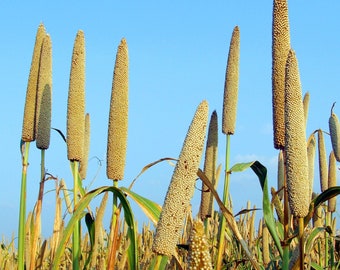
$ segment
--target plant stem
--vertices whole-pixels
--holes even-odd
[[[29,150],[30,142],[26,142],[22,145],[25,147],[25,151],[23,154],[22,175],[21,183],[20,204],[19,216],[18,243],[18,269],[20,270],[24,270],[25,266],[24,256],[25,246],[25,229],[26,207],[26,190],[27,174],[28,162]]]
[[[78,220],[75,225],[73,230],[72,241],[72,262],[73,268],[74,270],[78,270],[79,269],[80,259],[80,223]],[[71,161],[71,166],[74,182],[74,191],[73,189],[74,195],[74,211],[75,213],[77,202],[78,204],[78,197],[79,187],[78,182],[79,166],[79,162],[77,161]]]
[[[230,175],[229,171],[230,155],[230,134],[226,134],[226,149],[225,170],[225,177],[223,195],[223,203],[228,210],[230,209],[229,202],[229,191]],[[216,268],[217,270],[221,269],[221,266],[225,244],[225,237],[226,221],[224,215],[221,214],[221,221],[219,231],[219,240],[217,257],[216,264]]]
[[[325,268],[328,268],[329,262],[328,264],[329,258],[329,240],[328,233],[326,230],[324,234],[325,236],[325,264]],[[325,226],[326,228],[331,225],[331,213],[328,211],[326,211]]]
[[[36,259],[35,260],[38,242],[38,238],[40,234],[41,230],[41,218],[42,204],[44,191],[45,175],[45,151],[43,148],[41,151],[41,176],[39,186],[39,190],[38,197],[35,210],[35,216],[34,227],[32,245],[30,264],[30,270],[31,270],[35,269]]]
[[[115,254],[117,241],[118,233],[118,218],[119,214],[118,207],[118,202],[117,197],[114,193],[113,196],[113,202],[112,215],[111,222],[109,239],[108,256],[107,269],[113,269],[115,262]],[[113,185],[114,187],[118,187],[118,180],[113,180]]]
[[[300,256],[300,269],[304,269],[304,234],[304,219],[303,217],[299,217],[299,238]]]
[[[159,270],[161,263],[162,259],[162,255],[159,255],[158,253],[156,260],[156,262],[154,266],[154,270]]]
[[[290,214],[288,200],[287,184],[286,175],[286,166],[284,162],[284,198],[283,202],[284,206],[284,225],[283,223],[284,229],[284,244],[283,249],[282,268],[284,270],[288,270],[289,268],[289,253],[290,253],[288,241],[289,237],[289,216]],[[285,154],[286,156],[285,150],[282,150],[283,156],[283,160],[285,160]]]

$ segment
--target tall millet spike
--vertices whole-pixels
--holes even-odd
[[[216,179],[216,170],[218,143],[218,123],[217,114],[215,110],[211,116],[209,126],[206,147],[205,152],[204,173],[215,187]],[[208,217],[211,217],[212,215],[213,198],[211,193],[206,185],[202,181],[202,188],[200,210],[200,215],[202,220],[204,220]]]
[[[238,98],[239,74],[239,66],[240,44],[240,34],[239,27],[235,26],[232,34],[229,51],[226,72],[224,91],[223,109],[222,122],[222,132],[225,134],[234,134],[235,130],[236,122],[237,104]]]
[[[195,188],[195,183],[203,149],[207,123],[208,117],[208,105],[207,101],[202,101],[197,109],[186,136],[179,158],[173,173],[172,177],[165,199],[157,226],[152,249],[155,253],[170,256],[175,254],[176,245],[178,241],[186,214]]]
[[[308,174],[310,190],[310,196],[312,196],[314,183],[314,175],[315,161],[316,145],[316,141],[314,133],[309,137],[309,138],[307,142],[307,148],[308,166]]]
[[[328,189],[328,173],[327,156],[323,132],[320,128],[317,132],[318,136],[318,150],[319,168],[320,184],[322,192]]]
[[[36,113],[36,145],[38,149],[48,149],[50,142],[51,119],[52,99],[52,48],[51,39],[48,33],[43,40],[41,52],[40,64],[38,80],[37,100]]]
[[[90,145],[90,116],[88,112],[85,116],[85,124],[84,141],[84,145],[83,156],[81,159],[81,161],[79,171],[81,179],[85,179],[86,177],[88,164]]]
[[[22,140],[26,142],[35,141],[35,118],[36,102],[36,98],[38,82],[38,76],[42,43],[45,36],[45,29],[43,24],[40,24],[37,31],[36,36],[32,59],[27,88],[26,94],[26,98],[24,112],[22,132]]]
[[[284,140],[285,128],[284,118],[285,110],[284,106],[285,72],[285,67],[290,47],[290,40],[288,10],[287,0],[274,0],[273,7],[272,39],[272,98],[273,120],[274,147],[277,149],[284,149],[284,145],[285,139]]]
[[[340,162],[340,125],[339,120],[336,114],[332,112],[335,105],[335,103],[334,103],[331,110],[331,115],[329,119],[329,128],[332,146],[333,151],[337,161]]]
[[[285,157],[287,182],[288,200],[291,211],[294,216],[302,218],[308,215],[310,199],[308,173],[308,167],[307,148],[302,97],[299,72],[297,59],[294,51],[290,50],[287,58],[285,82],[285,116],[285,147],[286,153]]]
[[[308,116],[309,108],[310,96],[309,92],[306,92],[303,98],[303,106],[304,110],[305,126],[307,127]]]
[[[329,156],[329,162],[328,181],[328,188],[335,187],[336,185],[337,172],[336,159],[333,151],[332,150]],[[335,212],[336,208],[336,196],[334,196],[334,197],[328,200],[328,212]]]
[[[126,158],[128,129],[128,47],[125,39],[123,38],[118,48],[114,70],[112,88],[109,118],[107,149],[107,177],[112,180],[122,180],[124,177],[125,162]]]
[[[76,36],[73,49],[71,68],[70,75],[67,111],[67,143],[68,159],[71,161],[80,161],[83,155],[84,140],[85,120],[84,116],[85,114],[85,40],[83,31],[79,30]]]

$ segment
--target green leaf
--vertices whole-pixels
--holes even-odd
[[[94,220],[91,214],[90,213],[86,213],[85,217],[85,221],[88,231],[90,237],[90,241],[91,247],[93,246],[95,239],[95,228],[94,224],[95,224]]]
[[[316,263],[315,262],[311,262],[311,265],[313,269],[318,270],[324,270],[324,268]]]
[[[127,188],[123,187],[119,188],[125,193],[139,205],[142,210],[146,215],[153,223],[155,225],[157,225],[161,210],[161,206],[154,202],[134,192]]]
[[[317,207],[322,204],[322,203],[327,201],[333,197],[334,197],[340,194],[340,186],[335,186],[330,188],[329,188],[317,196],[314,200],[314,206]]]
[[[263,191],[263,213],[265,222],[277,248],[280,254],[281,258],[283,257],[283,250],[281,244],[280,239],[276,230],[276,225],[273,213],[271,206],[271,202],[269,198],[268,188],[267,181],[267,169],[260,162],[256,161],[250,166],[258,177]]]
[[[240,211],[236,214],[233,216],[236,217],[240,215],[248,213],[253,211],[260,210],[262,209],[258,208],[253,208],[251,209],[244,209]]]
[[[249,168],[254,162],[249,162],[247,163],[238,163],[232,166],[229,171],[230,173],[233,172],[241,172]]]
[[[306,240],[305,249],[305,254],[310,254],[311,251],[313,247],[315,241],[318,237],[319,235],[325,231],[325,228],[323,227],[314,227],[311,232],[308,236]]]
[[[84,269],[88,269],[87,268],[91,260],[92,255],[93,251],[94,244],[95,238],[95,221],[90,213],[86,213],[85,217],[85,221],[88,231],[90,237],[90,241],[91,247],[90,251],[88,254],[87,259],[84,266]]]
[[[339,195],[340,193],[340,186],[335,186],[326,190],[320,194],[313,200],[311,202],[308,215],[304,218],[304,222],[305,226],[307,225],[312,218],[314,213],[315,209],[321,205],[322,205],[322,203],[327,201],[333,197]]]
[[[162,255],[158,255],[158,256],[153,256],[155,257],[152,260],[148,269],[150,270],[154,270],[155,268],[156,260],[157,262],[158,257],[159,256],[161,256],[161,259],[158,269],[165,269],[169,259],[168,256]]]
[[[81,219],[85,214],[84,210],[89,204],[93,198],[102,193],[108,191],[114,193],[119,199],[121,203],[124,210],[124,215],[125,221],[128,226],[128,236],[130,240],[130,244],[128,252],[132,256],[128,256],[130,269],[138,269],[138,260],[137,235],[133,214],[130,205],[123,192],[119,188],[110,186],[104,186],[97,189],[93,190],[89,192],[83,197],[80,200],[76,206],[76,210],[72,216],[64,231],[63,236],[59,244],[55,257],[53,264],[53,269],[59,269],[60,260],[65,250],[68,241],[72,233],[74,225],[81,220]]]

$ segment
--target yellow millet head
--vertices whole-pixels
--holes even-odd
[[[45,36],[45,29],[43,24],[40,24],[37,31],[36,36],[32,59],[27,88],[26,94],[26,98],[24,112],[22,132],[22,140],[26,142],[30,142],[35,140],[35,128],[36,122],[35,124],[36,99],[38,84],[38,76],[39,70],[41,49],[43,40]]]
[[[285,110],[284,106],[285,92],[285,68],[288,55],[290,48],[290,39],[289,26],[288,9],[287,0],[274,0],[273,7],[272,37],[272,96],[274,143],[274,147],[277,149],[284,149],[284,145],[285,141],[284,137],[285,131],[285,122],[284,118]]]
[[[319,173],[321,190],[322,192],[328,189],[328,173],[327,156],[323,132],[320,128],[317,132],[318,136],[318,147],[319,167]]]
[[[223,109],[222,122],[222,132],[225,134],[234,134],[235,130],[236,122],[237,104],[238,98],[239,74],[239,66],[240,44],[240,33],[239,28],[240,27],[236,26],[233,31],[230,44],[226,73],[224,91]]]
[[[128,47],[125,39],[122,39],[117,52],[113,78],[112,90],[110,107],[108,131],[107,154],[107,177],[112,180],[122,180],[124,177],[125,162],[126,158],[128,129],[128,59]]]
[[[271,260],[270,257],[270,250],[269,245],[270,247],[269,236],[269,231],[267,226],[264,222],[262,226],[263,233],[262,242],[263,257],[263,261],[265,268],[269,264]]]
[[[48,33],[43,40],[41,52],[40,64],[37,95],[36,118],[36,145],[38,149],[48,149],[50,142],[51,119],[52,99],[52,48],[51,39]]]
[[[287,186],[289,205],[293,215],[296,217],[304,217],[308,214],[310,199],[308,173],[307,147],[305,130],[303,106],[300,79],[297,59],[294,51],[290,50],[287,61],[286,69],[285,96],[285,149],[286,153],[285,157]]]
[[[216,171],[218,138],[218,123],[217,114],[215,110],[211,116],[208,131],[207,141],[205,154],[204,169],[205,174],[214,186],[216,182]],[[211,217],[212,213],[213,199],[212,195],[207,186],[202,182],[202,188],[200,210],[200,215],[202,220],[205,220],[207,217]]]
[[[193,222],[193,226],[190,235],[189,242],[188,265],[188,270],[197,270],[201,269],[204,270],[208,270],[213,269],[211,259],[209,244],[207,240],[206,236],[204,232],[204,226],[202,221],[198,220]]]
[[[336,177],[337,172],[336,159],[333,151],[332,150],[329,156],[329,162],[328,181],[328,188],[335,187],[336,185]],[[334,196],[334,197],[328,200],[328,211],[331,212],[335,212],[336,208],[336,196]]]
[[[157,226],[152,249],[155,253],[170,256],[175,254],[176,245],[180,235],[185,216],[195,189],[195,183],[202,154],[208,117],[208,105],[207,101],[202,101],[197,109],[186,136],[179,158],[173,173],[172,177],[165,199]]]
[[[306,92],[303,98],[303,103],[304,113],[305,123],[305,127],[307,127],[308,116],[309,108],[310,96],[309,92]]]
[[[312,196],[314,183],[314,171],[316,147],[316,141],[314,133],[309,137],[309,138],[307,142],[307,148],[308,166],[308,175],[310,190],[310,196]]]
[[[84,147],[83,156],[81,159],[80,167],[79,172],[81,179],[85,179],[86,177],[88,164],[90,145],[90,116],[88,112],[85,116],[85,124],[84,143]]]
[[[332,111],[329,120],[329,128],[332,146],[333,151],[337,161],[340,162],[340,125],[339,120],[336,114]]]
[[[71,161],[80,161],[83,155],[84,140],[85,122],[84,116],[85,114],[85,40],[83,31],[79,30],[76,36],[73,49],[71,68],[70,75],[67,111],[67,147],[68,159]]]
[[[324,225],[324,213],[323,208],[322,206],[318,206],[315,210],[314,208],[313,219],[312,217],[313,226],[314,228],[319,227],[323,227]],[[312,198],[313,200],[320,194],[318,194],[314,192],[312,194]]]

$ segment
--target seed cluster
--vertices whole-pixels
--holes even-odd
[[[204,170],[205,174],[214,186],[216,181],[216,164],[217,160],[218,132],[218,127],[217,114],[215,110],[211,116],[210,122],[209,124],[207,141],[205,153]],[[200,210],[200,215],[202,220],[204,220],[212,215],[213,197],[207,186],[202,182],[202,188]]]
[[[125,162],[127,145],[128,127],[128,47],[125,39],[122,40],[118,48],[114,70],[112,89],[109,118],[107,150],[107,178],[114,180],[122,180],[124,177]]]
[[[285,95],[285,143],[286,155],[285,155],[288,196],[289,205],[293,215],[296,217],[304,217],[308,214],[310,198],[308,176],[308,168],[307,149],[304,116],[300,79],[297,60],[294,50],[290,50],[287,61],[286,70]]]
[[[208,242],[206,236],[204,232],[204,227],[202,221],[198,220],[193,222],[193,228],[192,228],[189,240],[188,267],[189,270],[206,270],[213,269],[211,259]]]
[[[88,112],[85,116],[85,124],[84,143],[84,147],[83,156],[81,159],[80,167],[79,172],[81,179],[85,179],[86,178],[88,163],[89,154],[90,142],[90,116]]]
[[[36,100],[39,68],[40,62],[40,58],[42,43],[45,36],[45,28],[43,24],[40,24],[37,31],[36,36],[32,59],[27,89],[26,94],[26,99],[25,103],[23,123],[22,132],[22,140],[26,142],[30,142],[35,140],[35,122]]]
[[[329,120],[329,128],[332,146],[334,153],[335,156],[337,161],[340,162],[340,127],[339,120],[336,114],[332,112],[330,117]]]
[[[179,158],[173,173],[172,177],[165,199],[157,226],[153,244],[153,251],[159,254],[170,256],[175,254],[176,245],[179,237],[185,216],[194,192],[195,183],[203,149],[204,142],[208,117],[208,101],[202,101],[197,109],[186,136]]]
[[[309,108],[310,96],[309,92],[306,92],[303,98],[303,104],[304,112],[305,126],[307,127],[308,116]]]
[[[274,0],[273,11],[272,40],[272,95],[273,113],[274,147],[277,149],[283,149],[285,141],[284,137],[285,131],[284,115],[285,113],[284,102],[285,96],[284,92],[285,86],[285,67],[288,54],[290,47],[290,37],[289,28],[288,9],[287,0]]]
[[[321,190],[322,192],[326,190],[328,187],[328,173],[327,156],[323,132],[320,128],[317,133],[318,135],[318,148],[319,166],[319,170],[320,182]]]
[[[225,134],[234,134],[235,130],[238,95],[239,77],[239,65],[240,43],[240,33],[239,28],[240,27],[236,26],[233,31],[231,39],[228,57],[224,90],[223,110],[222,123],[222,132]]]
[[[40,63],[37,95],[36,118],[36,144],[37,148],[42,149],[48,149],[50,142],[51,118],[52,94],[52,47],[50,35],[46,35],[43,41],[41,51]]]
[[[328,181],[328,188],[330,188],[336,186],[336,174],[337,172],[336,159],[333,151],[332,151],[329,156],[329,162]],[[334,198],[329,199],[328,204],[328,211],[331,212],[335,212],[336,208],[336,196],[332,197]]]
[[[313,189],[314,183],[314,172],[316,145],[316,141],[314,133],[313,133],[308,140],[307,145],[307,149],[308,167],[308,175],[310,190],[310,196],[312,196]]]
[[[68,159],[72,161],[80,161],[83,155],[84,140],[85,120],[84,115],[85,117],[85,42],[84,35],[83,31],[79,30],[76,36],[74,44],[71,67],[69,86],[68,100],[67,113],[67,141]]]

